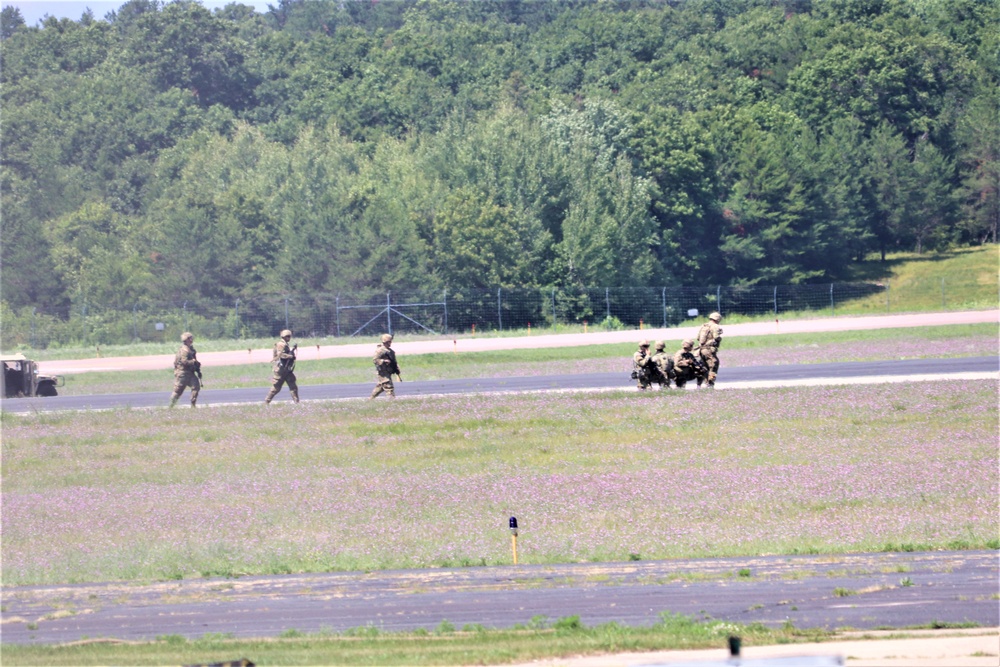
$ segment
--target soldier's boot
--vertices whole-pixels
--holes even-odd
[[[696,381],[698,387],[700,388],[702,386],[704,379],[699,377]]]
[[[297,389],[293,389],[295,390],[291,390],[290,389],[293,400],[294,403],[298,403],[301,401],[300,400]]]
[[[175,407],[179,397],[173,396],[170,398],[169,408],[173,408]]]
[[[190,397],[190,403],[192,408],[196,407],[199,391],[197,390],[192,390]]]
[[[277,391],[276,391],[272,388],[266,397],[264,402],[266,405],[269,404],[277,393]]]
[[[370,400],[375,399],[378,395],[382,393],[383,389],[380,384],[373,389],[373,390],[370,396]]]

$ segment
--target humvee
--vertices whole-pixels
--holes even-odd
[[[36,362],[27,358],[22,354],[0,355],[0,363],[4,367],[1,379],[2,385],[2,397],[6,398],[43,396],[57,396],[57,388],[64,385],[66,380],[61,376],[40,374]]]

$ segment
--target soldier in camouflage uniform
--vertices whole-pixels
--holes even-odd
[[[674,381],[677,388],[683,388],[686,382],[696,378],[698,386],[701,386],[704,377],[703,368],[692,352],[694,345],[694,341],[690,339],[683,341],[681,348],[673,356],[673,363]]]
[[[721,319],[720,313],[714,312],[709,315],[709,321],[702,325],[698,335],[698,341],[700,346],[699,353],[708,369],[707,382],[708,387],[714,388],[719,366],[717,351],[721,343],[723,331],[719,323]]]
[[[665,345],[664,341],[656,341],[655,346],[655,352],[652,356],[651,373],[651,381],[657,383],[661,389],[665,386],[669,387],[673,371],[673,360],[671,356],[664,351]]]
[[[296,377],[294,373],[297,345],[292,347],[289,343],[293,333],[288,329],[281,331],[279,341],[275,343],[273,350],[272,365],[273,370],[272,387],[265,399],[265,404],[269,404],[278,393],[286,382],[294,403],[299,403],[299,398]]]
[[[196,357],[196,351],[193,346],[194,336],[189,332],[183,332],[181,336],[182,345],[175,356],[174,365],[175,382],[169,406],[173,408],[186,388],[191,387],[190,402],[192,408],[196,406],[197,398],[201,388],[200,377],[201,364]]]
[[[401,382],[401,373],[396,358],[395,353],[391,348],[393,337],[389,334],[382,334],[381,343],[377,346],[373,361],[376,368],[376,379],[377,383],[369,399],[373,399],[383,392],[387,393],[390,397],[395,398],[394,387],[391,376],[395,373]]]
[[[652,357],[648,354],[650,344],[648,340],[644,340],[640,342],[638,350],[633,354],[633,379],[637,380],[637,389],[644,390],[651,386],[650,372],[650,368],[652,364]]]

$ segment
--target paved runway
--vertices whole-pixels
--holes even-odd
[[[508,566],[373,572],[355,572],[172,581],[152,584],[114,583],[4,588],[3,641],[14,643],[61,643],[91,636],[138,640],[171,633],[194,639],[208,633],[230,633],[237,637],[272,637],[289,630],[312,633],[371,626],[383,631],[432,630],[446,620],[459,630],[468,623],[500,628],[575,615],[587,626],[613,621],[629,625],[652,625],[665,613],[775,626],[789,622],[801,628],[854,628],[903,627],[935,623],[1000,626],[996,595],[998,580],[998,553],[991,551],[785,556],[608,563]]]

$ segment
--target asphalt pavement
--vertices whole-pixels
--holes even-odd
[[[530,565],[181,580],[141,585],[131,582],[3,588],[3,643],[63,643],[91,636],[143,641],[163,634],[196,638],[208,633],[225,633],[244,638],[276,636],[292,629],[306,634],[371,626],[383,631],[433,630],[445,621],[460,629],[469,623],[504,629],[543,618],[550,622],[575,614],[587,627],[612,621],[633,626],[652,626],[666,613],[745,624],[757,622],[772,626],[790,623],[800,628],[854,629],[899,628],[933,624],[974,624],[986,628],[1000,625],[997,600],[998,554],[994,551],[781,556],[636,562]]]

